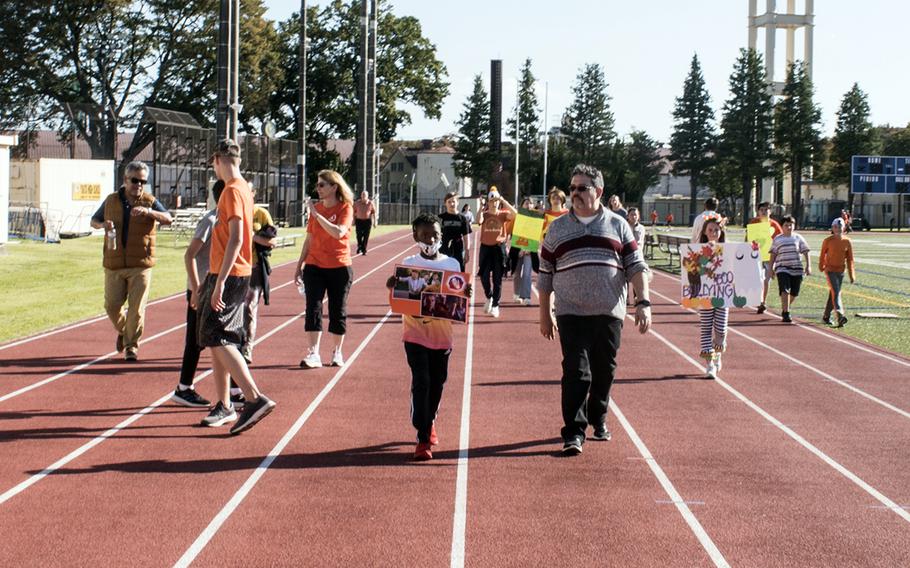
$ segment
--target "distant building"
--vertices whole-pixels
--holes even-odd
[[[405,146],[399,146],[381,168],[379,196],[380,201],[388,203],[410,203],[413,195],[413,203],[419,205],[432,205],[441,206],[443,198],[447,192],[455,192],[462,196],[468,196],[471,192],[471,181],[455,176],[454,161],[455,150],[448,146],[433,148],[430,141],[424,141],[420,148],[409,148]]]

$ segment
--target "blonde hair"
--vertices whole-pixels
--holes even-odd
[[[353,192],[340,174],[333,170],[327,170],[318,171],[317,178],[321,178],[333,184],[337,187],[336,194],[336,199],[341,202],[352,205],[354,201]]]

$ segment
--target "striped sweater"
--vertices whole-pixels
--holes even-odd
[[[601,207],[593,220],[587,225],[581,222],[573,212],[552,221],[543,242],[540,254],[540,271],[538,285],[541,293],[554,292],[557,296],[556,315],[608,315],[622,320],[626,313],[627,282],[636,274],[649,269],[635,240],[631,227],[623,218]]]

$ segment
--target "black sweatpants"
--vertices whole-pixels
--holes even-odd
[[[505,257],[502,245],[485,245],[481,244],[479,252],[479,266],[481,282],[486,298],[492,299],[492,306],[499,306],[504,267]]]
[[[372,227],[372,219],[355,219],[355,223],[357,246],[357,252],[366,254],[369,237]]]
[[[583,441],[588,424],[595,426],[606,421],[610,392],[616,367],[616,356],[619,346],[623,321],[606,315],[589,316],[564,315],[556,316],[563,357],[562,365],[563,373],[561,384],[562,390],[562,409],[564,426],[560,432],[564,441],[580,437]]]
[[[352,283],[353,272],[351,266],[346,266],[335,268],[322,268],[307,263],[303,270],[303,281],[305,288],[306,304],[305,331],[322,331],[322,307],[324,296],[328,296],[329,321],[328,332],[338,335],[344,335],[346,331],[346,299]]]
[[[415,343],[404,342],[405,351],[412,374],[411,395],[411,415],[412,423],[417,431],[418,442],[428,443],[432,425],[436,417],[440,403],[444,385],[447,379],[447,373],[448,361],[451,350],[434,350]]]

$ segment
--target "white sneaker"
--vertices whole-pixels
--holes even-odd
[[[484,305],[484,313],[488,314],[491,313],[492,305],[492,299],[487,299]]]
[[[340,349],[334,349],[332,359],[331,366],[340,367],[344,366],[344,361],[342,353]]]
[[[717,379],[717,367],[715,361],[712,359],[708,361],[706,368],[706,376]]]
[[[716,372],[718,372],[719,373],[722,369],[722,353],[717,353],[715,356],[715,362]]]
[[[521,297],[519,295],[515,294],[514,296],[513,294],[513,301],[519,303],[523,302],[522,301]]]
[[[306,357],[301,361],[300,366],[307,368],[317,368],[322,367],[322,362],[319,354],[317,350],[311,348],[307,353]]]
[[[490,312],[489,312],[491,316],[495,318],[499,318],[500,316],[500,311],[499,306],[492,306]]]

